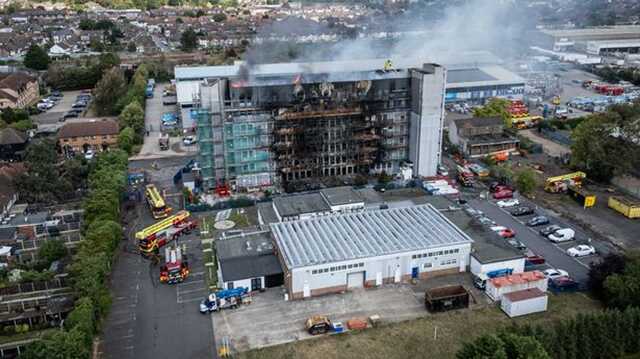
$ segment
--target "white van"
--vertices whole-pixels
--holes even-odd
[[[553,242],[557,243],[562,242],[573,240],[575,236],[575,232],[573,229],[569,228],[563,228],[557,230],[553,233],[549,235],[548,234],[548,239]]]

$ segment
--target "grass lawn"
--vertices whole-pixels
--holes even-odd
[[[268,359],[293,358],[297,359],[326,358],[356,359],[369,358],[391,359],[420,358],[453,358],[463,342],[485,333],[490,333],[499,328],[508,326],[512,323],[549,323],[581,313],[602,309],[599,302],[582,293],[557,295],[550,294],[548,312],[530,315],[515,319],[510,319],[496,306],[475,310],[464,310],[432,315],[420,319],[380,326],[362,331],[313,339],[241,353],[236,357],[246,359],[253,358]],[[437,327],[437,338],[433,337]]]

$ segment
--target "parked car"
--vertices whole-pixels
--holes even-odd
[[[559,229],[552,233],[548,235],[548,239],[553,242],[557,243],[562,242],[573,240],[575,235],[575,231],[573,229],[569,228],[561,228],[563,229]]]
[[[437,173],[442,176],[448,176],[449,174],[447,167],[446,167],[442,165],[438,165],[437,169]]]
[[[549,235],[562,228],[558,225],[550,225],[540,230],[539,233],[543,236],[547,237]]]
[[[550,268],[552,269],[547,269],[542,272],[545,276],[545,277],[551,280],[555,278],[566,276],[568,277],[569,275],[567,271],[560,269],[556,269]]]
[[[517,199],[512,198],[512,199],[501,200],[501,201],[496,202],[497,206],[501,208],[506,208],[520,205],[520,201]]]
[[[512,246],[517,249],[522,251],[526,251],[527,249],[526,245],[520,241],[515,239],[509,239],[507,242]]]
[[[510,214],[513,216],[521,216],[533,214],[536,212],[531,208],[526,206],[521,206],[523,207],[518,207],[510,211]]]
[[[72,105],[73,110],[74,109],[82,109],[87,107],[87,103],[85,102],[77,102]]]
[[[531,218],[526,224],[526,225],[532,227],[547,224],[549,223],[549,219],[545,216],[538,216]]]
[[[490,229],[495,232],[498,232],[503,231],[509,228],[506,227],[504,226],[494,226],[490,227]]]
[[[474,209],[470,207],[466,207],[468,208],[465,208],[465,211],[469,216],[474,217],[478,217],[483,215],[483,212],[479,210]]]
[[[499,236],[503,238],[511,238],[515,237],[516,233],[514,230],[508,228],[504,230],[498,232]]]
[[[76,118],[78,117],[78,113],[69,111],[63,117],[63,119]]]
[[[85,159],[90,160],[94,158],[94,154],[93,150],[89,149],[84,153],[84,157]]]
[[[507,190],[513,191],[513,189],[512,187],[502,183],[498,182],[493,182],[489,185],[489,189],[491,193],[500,192],[498,191]]]
[[[192,145],[196,143],[196,139],[195,136],[187,136],[183,138],[183,144],[187,146]]]
[[[533,255],[528,255],[525,259],[525,266],[529,265],[531,266],[536,265],[540,265],[545,264],[546,261],[544,257],[538,255],[532,254]]]
[[[511,190],[505,189],[503,190],[498,191],[494,193],[493,194],[493,198],[496,199],[504,199],[511,198],[513,197],[513,193]]]
[[[478,218],[481,224],[489,226],[494,226],[496,223],[488,217],[483,216]]]
[[[592,255],[596,253],[596,251],[594,247],[590,245],[577,245],[577,246],[567,249],[567,254],[573,257],[580,257],[585,256]]]
[[[175,121],[166,121],[162,123],[162,126],[166,128],[171,128],[177,126],[177,122]]]

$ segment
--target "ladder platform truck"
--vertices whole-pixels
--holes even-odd
[[[197,223],[190,218],[190,212],[183,210],[148,227],[136,233],[136,237],[140,253],[146,257],[150,257],[157,253],[158,249],[164,246],[170,241],[175,240],[181,235],[188,234],[197,227]]]
[[[229,308],[234,309],[238,307],[243,302],[243,298],[247,296],[248,288],[244,287],[232,288],[234,289],[220,290],[210,294],[200,302],[200,312],[204,314],[208,312],[211,312]]]
[[[586,178],[586,173],[579,171],[559,176],[551,177],[547,178],[545,182],[545,191],[553,193],[565,192],[568,190],[568,186],[573,186],[577,188],[580,188],[584,179]]]
[[[186,246],[181,247],[177,246],[174,248],[165,247],[165,264],[160,267],[160,283],[174,284],[183,282],[188,276],[190,272],[189,265],[186,254]]]

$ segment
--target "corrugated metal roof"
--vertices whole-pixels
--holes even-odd
[[[430,204],[418,206],[326,216],[310,219],[270,224],[272,233],[288,268],[302,267],[312,265],[426,249],[474,242],[470,238]]]

